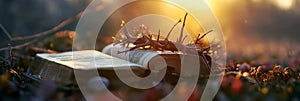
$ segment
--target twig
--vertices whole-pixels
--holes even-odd
[[[13,49],[11,45],[12,44],[7,44],[9,45],[10,53],[10,64],[12,67],[14,59]],[[11,68],[11,67],[10,66],[10,68]]]
[[[6,47],[0,49],[0,51],[8,50],[13,49],[20,49],[21,48],[29,45],[35,41],[37,40],[32,40],[34,41],[30,41],[16,46]]]
[[[197,42],[203,38],[208,34],[214,30],[209,30],[209,31],[204,34],[204,35],[199,38],[198,37],[201,35],[199,34],[198,36],[196,41],[195,42],[197,45]]]
[[[58,52],[48,49],[36,47],[35,47],[31,48],[31,49],[37,52],[51,53],[58,53]]]
[[[186,21],[188,13],[186,13],[184,17],[183,26],[182,24],[181,32],[179,38],[178,43],[182,43],[182,41],[183,33]]]
[[[59,24],[51,29],[46,31],[34,34],[30,36],[18,37],[12,38],[11,41],[16,41],[30,39],[39,37],[47,35],[52,33],[62,28],[63,27],[64,27],[69,24],[76,20],[78,20],[81,16],[83,12],[79,12],[75,17],[72,17],[67,19],[63,21]]]
[[[78,20],[81,16],[83,12],[79,12],[75,17],[72,17],[67,19],[63,21],[59,24],[51,29],[40,33],[34,34],[30,36],[20,37],[16,37],[11,39],[10,42],[14,41],[18,41],[23,40],[31,39],[44,36],[55,32],[69,24],[76,20]],[[20,45],[14,46],[13,45],[12,49],[18,49],[23,47],[26,46],[30,45],[30,44],[34,42],[32,41],[28,42],[27,42]],[[3,47],[5,48],[0,48],[0,51],[7,50],[11,49],[8,47]],[[8,43],[7,41],[6,43]]]
[[[169,36],[173,30],[176,26],[178,24],[181,22],[181,18],[177,23],[175,23],[168,33],[166,37],[165,38],[166,41],[169,37]]]
[[[11,36],[2,24],[0,24],[0,27],[9,39],[12,40],[12,37]]]

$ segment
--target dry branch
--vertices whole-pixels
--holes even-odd
[[[1,48],[0,51],[8,50],[13,49],[19,49],[29,45],[33,43],[34,42],[36,41],[34,40],[32,41],[30,41],[19,45],[8,47]]]
[[[9,39],[11,40],[5,43],[9,44],[7,43],[12,43],[14,41],[26,40],[40,37],[48,35],[55,32],[64,27],[67,25],[68,25],[77,20],[80,18],[83,12],[79,12],[75,17],[72,17],[67,19],[63,21],[59,24],[56,26],[55,26],[49,30],[42,32],[34,34],[30,36],[19,37],[11,38]],[[19,45],[13,46],[11,47],[13,49],[19,49],[23,47],[27,46],[34,42],[35,41],[30,41]],[[10,49],[10,47],[3,47],[5,48],[0,48],[0,51],[7,50],[9,50]]]
[[[22,40],[30,39],[39,37],[44,36],[59,30],[60,29],[73,22],[77,20],[81,17],[82,13],[81,11],[80,13],[79,13],[74,17],[69,18],[63,21],[59,24],[51,29],[43,32],[34,34],[30,36],[20,37],[12,38],[11,41],[15,41]]]

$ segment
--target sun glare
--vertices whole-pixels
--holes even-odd
[[[293,6],[294,0],[271,0],[272,2],[280,8],[284,10],[288,10]]]

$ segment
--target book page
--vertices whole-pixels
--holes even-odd
[[[111,44],[107,46],[101,51],[104,53],[113,56],[113,57],[117,57],[121,59],[126,60],[130,62],[139,64],[146,68],[150,69],[150,68],[154,70],[160,70],[167,67],[167,65],[165,59],[162,57],[156,52],[148,50],[134,50],[126,52],[124,52],[122,51],[126,51],[130,49],[131,48],[120,46],[122,45],[115,45]],[[124,53],[118,53],[121,52],[122,52]]]
[[[56,54],[37,54],[38,57],[64,65],[74,69],[80,69],[84,70],[93,69],[112,69],[112,67],[116,67],[119,69],[123,69],[120,67],[130,67],[134,66],[135,67],[139,67],[145,69],[141,65],[127,61],[114,57],[110,56],[95,50],[84,50],[82,51],[77,51],[67,52]]]

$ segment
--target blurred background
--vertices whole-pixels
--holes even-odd
[[[259,55],[267,54],[274,57],[286,57],[294,53],[299,50],[299,34],[300,30],[298,28],[300,25],[300,1],[298,0],[228,0],[224,1],[216,0],[206,0],[216,15],[222,27],[226,39],[229,56],[244,56],[249,57],[255,54],[261,54]],[[77,14],[79,12],[85,9],[91,0],[53,0],[49,1],[23,0],[0,0],[0,24],[10,33],[12,37],[31,35],[48,29],[58,24],[62,21]],[[61,29],[75,30],[76,25],[76,21],[74,23]],[[9,39],[1,29],[0,40],[5,41]],[[0,48],[6,46],[6,44],[1,44]],[[103,0],[103,4],[109,1]]]
[[[300,41],[299,36],[300,31],[297,26],[300,26],[300,14],[299,10],[300,0],[228,0],[224,1],[214,0],[209,0],[209,3],[217,16],[220,22],[224,32],[227,44],[227,49],[230,55],[246,56],[249,57],[255,55],[267,55],[266,58],[270,58],[275,57],[285,58],[289,56],[296,56],[295,51],[300,51],[298,46]]]
[[[230,73],[223,79],[221,88],[216,98],[218,100],[238,100],[242,99],[255,100],[289,100],[299,100],[300,86],[300,68],[300,12],[300,0],[206,0],[208,4],[217,17],[222,28],[226,40],[228,61],[226,73]],[[26,70],[36,53],[54,53],[72,50],[72,40],[77,23],[81,11],[83,11],[92,0],[0,0],[0,53],[1,65],[0,72],[1,76],[0,81],[0,85],[4,84],[6,71],[5,67],[13,67],[16,73],[21,73]],[[8,87],[0,86],[0,99],[5,95],[20,96],[10,92],[18,92],[19,95],[21,91],[20,83],[15,83],[15,78]],[[68,99],[84,99],[82,98],[76,98],[81,92],[72,93],[63,91],[55,94],[60,98],[62,93],[69,97]],[[106,45],[112,42],[112,36],[108,35],[97,41],[99,45]],[[11,42],[10,39],[21,38],[24,36],[31,36],[46,31],[47,34],[38,37],[30,38],[23,40],[16,40]],[[206,85],[199,84],[197,89],[194,91],[196,95],[194,95],[195,99],[199,99],[199,95]],[[10,58],[11,54],[8,42],[13,46],[21,46],[15,47],[13,56],[16,58]],[[47,92],[47,88],[51,83],[46,82],[46,87],[36,88],[42,92]],[[157,89],[151,89],[150,93],[146,91],[146,95],[156,96],[155,93]],[[250,79],[259,82],[253,86],[247,80]],[[103,4],[110,3],[110,0],[101,0]],[[162,84],[161,88],[167,88],[168,84]],[[63,25],[59,26],[63,22],[68,22]],[[255,73],[251,75],[252,68]],[[51,88],[56,84],[52,82]],[[102,10],[100,5],[97,9]]]

